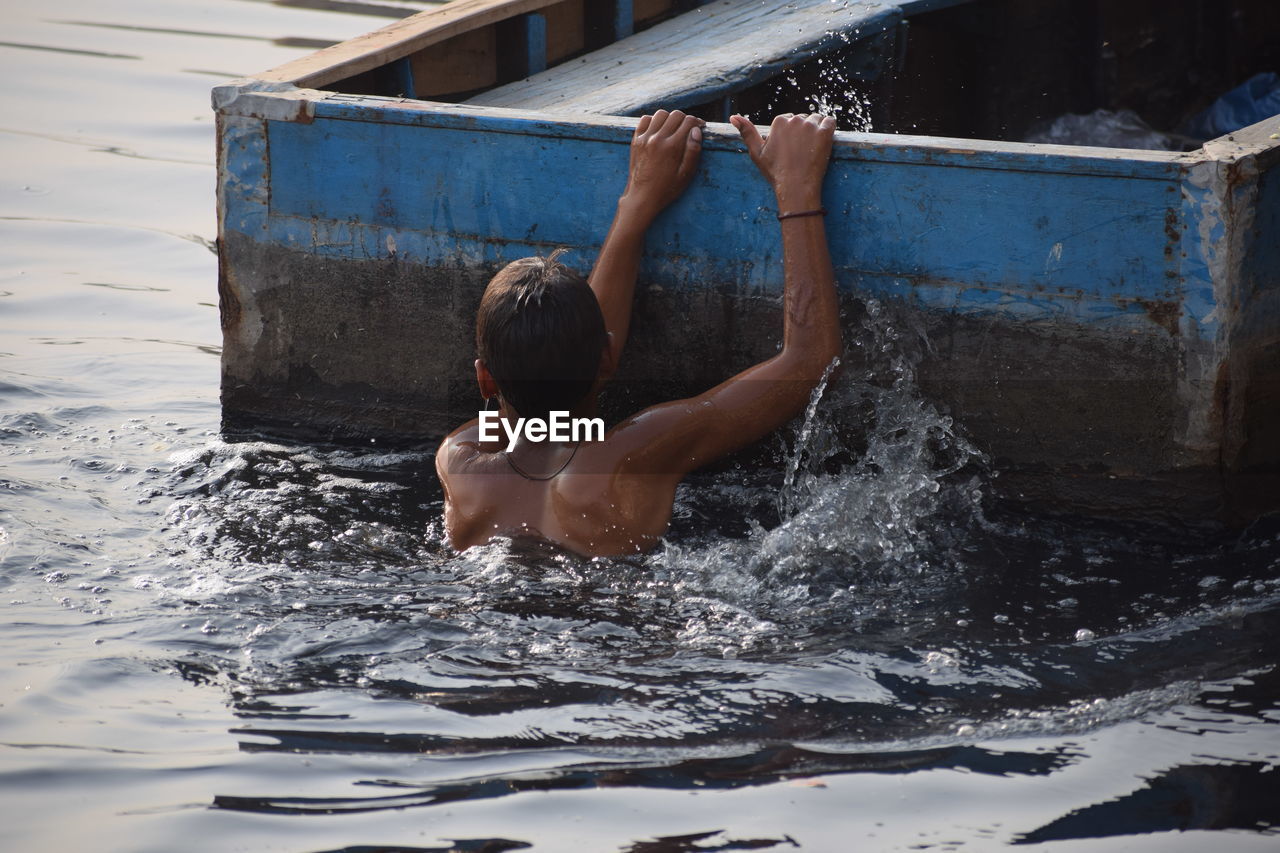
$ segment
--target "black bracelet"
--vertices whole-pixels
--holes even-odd
[[[790,218],[806,217],[811,216],[825,216],[827,212],[825,208],[819,208],[815,209],[785,213],[778,213],[777,218],[779,221]]]

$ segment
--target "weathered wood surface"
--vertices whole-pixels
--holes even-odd
[[[687,106],[703,103],[774,77],[787,67],[889,29],[903,18],[902,3],[865,1],[834,4],[831,0],[795,0],[786,3],[755,0],[716,0],[582,57],[522,80],[492,89],[467,101],[472,104],[554,112],[631,115],[662,106]]]
[[[380,29],[318,51],[257,75],[256,79],[269,82],[290,83],[300,87],[320,88],[349,77],[387,65],[423,49],[515,16],[540,11],[565,0],[453,0],[448,3],[401,20]]]

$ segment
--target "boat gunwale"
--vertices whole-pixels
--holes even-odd
[[[252,80],[241,80],[218,89],[219,112],[272,119],[312,121],[316,118],[351,121],[424,126],[628,144],[639,118],[623,116],[556,113],[367,95],[356,95],[292,88],[260,90]],[[1154,180],[1177,180],[1186,167],[1217,158],[1206,147],[1190,152],[1175,152],[1060,145],[851,131],[837,131],[834,159],[1117,177]],[[736,130],[724,123],[708,123],[704,149],[745,152]],[[1272,149],[1280,154],[1280,142]]]

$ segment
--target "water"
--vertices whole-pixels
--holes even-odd
[[[727,471],[683,487],[667,546],[640,559],[583,561],[495,545],[455,557],[442,543],[430,456],[220,440],[218,433],[212,134],[206,90],[220,78],[276,65],[310,44],[369,30],[379,19],[236,0],[193,0],[178,7],[120,0],[107,17],[96,3],[7,3],[1,57],[6,64],[0,183],[0,598],[8,617],[0,625],[0,846],[16,850],[627,850],[976,850],[1061,839],[1052,850],[1276,850],[1280,735],[1280,523],[1262,522],[1236,535],[1026,516],[991,505],[988,463],[914,388],[913,353],[928,344],[882,305],[871,304],[848,345],[871,355],[872,372],[835,376],[771,474]]]

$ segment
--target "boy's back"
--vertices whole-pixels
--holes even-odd
[[[453,546],[460,549],[489,541],[494,535],[537,538],[581,554],[621,554],[647,550],[663,535],[669,523],[678,476],[626,472],[626,434],[616,428],[605,439],[543,457],[536,469],[517,474],[501,450],[488,452],[479,440],[478,426],[469,425],[453,435],[436,462],[453,472],[440,474],[446,490],[445,523]]]

